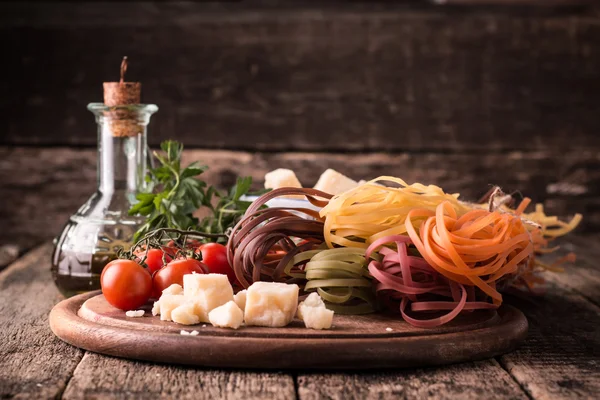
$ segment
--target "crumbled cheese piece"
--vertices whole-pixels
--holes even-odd
[[[171,311],[171,318],[174,322],[185,325],[194,325],[200,323],[199,317],[195,313],[195,307],[194,303],[190,302],[185,303],[180,305]]]
[[[177,284],[173,284],[171,285],[162,291],[162,294],[171,294],[176,295],[183,294],[183,289],[181,285]]]
[[[172,321],[171,312],[178,307],[186,302],[186,298],[182,295],[175,295],[167,294],[161,296],[159,300],[160,314],[160,320]]]
[[[245,313],[244,317],[247,325],[274,327],[282,327],[288,325],[292,320],[297,310],[299,287],[294,284],[290,284],[270,282],[254,282],[247,290],[246,296]]]
[[[304,321],[306,327],[319,330],[322,329],[331,329],[334,311],[327,309],[320,296],[316,293],[311,293],[305,300],[298,305],[298,312],[297,314],[298,318]]]
[[[183,330],[181,330],[180,333],[180,335],[188,335],[189,337],[190,333],[190,332]]]
[[[244,318],[244,314],[243,312],[234,301],[229,301],[229,302],[212,310],[209,314],[209,319],[212,325],[218,327],[238,329],[242,325]]]
[[[183,276],[184,297],[194,304],[195,308],[194,314],[198,316],[200,322],[209,322],[208,313],[215,308],[233,300],[233,290],[227,276],[223,274],[188,274]]]
[[[205,324],[203,324],[202,327],[203,328],[207,327],[207,325]]]
[[[139,310],[133,311],[135,310],[131,310],[126,312],[126,316],[129,317],[135,318],[136,317],[142,317],[145,313],[145,311],[143,310]]]
[[[392,328],[388,327],[386,329],[387,332],[391,332],[394,330]]]
[[[345,192],[358,186],[357,182],[336,171],[332,169],[326,169],[320,177],[314,188],[330,194],[335,195]]]
[[[195,331],[191,331],[190,334],[190,336],[195,336],[199,335],[199,331],[193,330]]]
[[[235,302],[242,311],[245,310],[246,298],[247,290],[243,290],[234,295],[234,300]]]
[[[304,301],[299,304],[297,312],[297,316],[300,320],[304,320],[303,317],[303,309],[307,307],[319,307],[326,308],[326,307],[323,301],[320,296],[316,293],[311,293]]]
[[[157,301],[153,303],[152,314],[154,316],[156,316],[160,314],[160,300]]]

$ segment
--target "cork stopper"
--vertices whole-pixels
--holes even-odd
[[[128,65],[126,55],[122,61],[120,69],[120,82],[103,82],[104,96],[104,104],[109,107],[116,107],[115,110],[108,111],[105,115],[108,119],[113,136],[120,137],[125,137],[136,136],[139,132],[143,130],[143,126],[137,120],[135,111],[124,109],[118,109],[121,106],[140,104],[141,92],[141,82],[125,82],[125,75]]]

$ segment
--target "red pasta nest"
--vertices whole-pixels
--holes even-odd
[[[376,291],[390,304],[400,300],[399,309],[405,321],[417,327],[428,328],[436,327],[450,322],[464,310],[493,309],[499,306],[486,301],[487,296],[483,295],[472,286],[468,286],[451,281],[439,273],[422,258],[408,254],[408,245],[413,243],[407,236],[395,235],[382,238],[371,244],[366,251],[366,256],[369,260],[375,251],[384,256],[381,261],[371,260],[368,267],[370,274],[377,280]],[[417,319],[408,315],[407,310],[409,305],[412,312],[420,315],[436,312],[450,310],[447,314],[427,319]],[[396,250],[392,250],[388,245],[395,245]]]

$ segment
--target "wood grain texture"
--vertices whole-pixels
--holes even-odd
[[[266,153],[190,150],[184,153],[184,164],[197,160],[211,168],[202,176],[208,182],[222,188],[233,185],[238,175],[253,176],[256,188],[262,187],[265,173],[279,167],[294,169],[304,186],[313,187],[322,171],[331,167],[356,179],[367,179],[382,175],[399,176],[409,182],[419,182],[441,185],[447,192],[460,192],[465,199],[476,200],[487,191],[492,183],[500,185],[508,192],[520,191],[538,201],[544,201],[548,212],[566,217],[578,212],[585,216],[579,233],[600,230],[600,153],[590,151],[554,153],[536,152],[530,153],[516,152],[486,157],[466,154],[408,153],[341,154],[329,153]],[[0,231],[0,243],[18,244],[23,248],[28,248],[59,233],[69,216],[83,204],[96,188],[96,150],[56,148],[16,148],[0,147],[0,175],[4,177],[0,184],[0,223],[9,228]]]
[[[202,400],[223,399],[295,399],[294,381],[292,375],[279,372],[266,372],[219,370],[205,370],[186,367],[171,366],[132,361],[98,355],[93,353],[86,353],[76,370],[63,396],[64,400],[87,399],[194,399]]]
[[[368,373],[340,373],[310,374],[300,373],[298,377],[298,395],[301,400],[333,399],[337,400],[366,399],[391,399],[395,398],[410,399],[480,399],[492,395],[496,399],[528,399],[525,394],[509,375],[494,359],[483,361],[449,366],[438,368],[430,368],[390,372]]]
[[[446,326],[429,330],[412,327],[400,319],[382,315],[338,316],[334,318],[334,329],[323,331],[307,330],[299,319],[284,328],[245,327],[238,330],[228,330],[197,326],[185,326],[164,322],[150,315],[140,318],[127,318],[122,311],[112,308],[97,291],[69,298],[55,306],[48,317],[52,331],[65,342],[96,353],[139,360],[219,368],[302,369],[370,369],[430,366],[485,359],[511,351],[522,342],[527,333],[527,322],[521,312],[511,307],[499,308],[497,316],[486,312],[462,316]],[[199,331],[197,336],[181,336],[181,329]]]
[[[0,270],[7,266],[18,258],[19,254],[19,249],[17,245],[0,245]]]
[[[556,399],[593,398],[595,394],[600,393],[600,333],[598,329],[600,322],[600,308],[581,297],[558,287],[550,287],[546,295],[538,298],[530,297],[521,300],[509,299],[509,304],[513,304],[525,313],[530,323],[529,335],[524,344],[514,352],[500,357],[500,362],[529,394],[533,399]]]
[[[0,101],[0,119],[6,123],[0,142],[6,144],[58,144],[95,145],[94,120],[84,105],[101,97],[101,82],[117,78],[119,61],[125,53],[130,57],[129,79],[143,81],[143,101],[157,103],[160,109],[151,123],[151,143],[175,136],[191,146],[234,149],[348,151],[489,151],[599,148],[600,80],[596,79],[600,64],[600,18],[596,9],[556,12],[545,10],[499,10],[418,6],[392,2],[371,4],[346,2],[327,8],[308,4],[252,8],[250,4],[231,12],[237,5],[199,2],[122,2],[95,3],[92,8],[82,2],[36,4],[1,2],[0,7],[0,47],[6,55],[0,87],[12,96]]]
[[[54,336],[50,330],[47,317],[53,305],[60,301],[60,296],[52,281],[49,266],[51,246],[47,244],[32,251],[0,273],[0,398],[20,398],[24,399],[35,398],[55,398],[60,396],[73,372],[83,355],[82,351],[66,344]]]
[[[595,0],[430,0],[434,3],[440,5],[447,5],[452,6],[456,5],[465,6],[503,6],[524,7],[528,6],[545,7],[572,7],[590,5],[595,5]]]
[[[581,243],[587,240],[583,237],[578,236],[570,239],[567,243],[564,241],[560,244],[561,248],[550,256],[541,258],[544,260],[548,260],[550,263],[558,257],[564,256],[571,252],[576,253],[577,259],[574,263],[566,263],[562,265],[564,272],[552,272],[548,271],[545,275],[548,280],[553,283],[572,290],[581,295],[594,304],[600,307],[600,267],[597,262],[600,258],[600,253],[596,248],[600,241],[596,241],[588,247]]]

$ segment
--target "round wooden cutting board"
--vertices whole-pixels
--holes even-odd
[[[306,329],[301,321],[295,320],[286,328],[241,327],[237,330],[216,328],[209,325],[183,326],[151,316],[150,306],[145,307],[146,313],[142,318],[127,318],[124,312],[109,305],[100,292],[91,292],[64,300],[52,309],[49,319],[51,328],[56,335],[67,343],[93,352],[120,357],[157,362],[217,367],[290,369],[294,368],[327,369],[355,369],[411,367],[446,364],[487,358],[513,350],[527,335],[527,320],[519,310],[504,304],[498,311],[482,310],[462,315],[443,327],[432,329],[415,328],[394,315],[375,314],[359,316],[335,316],[333,329],[321,331]],[[200,332],[198,336],[186,336],[179,334],[182,329],[188,331],[196,330]]]

